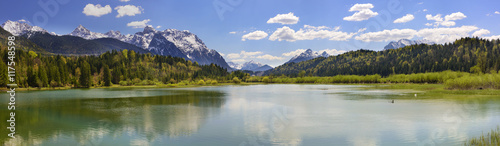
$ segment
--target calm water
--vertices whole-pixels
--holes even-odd
[[[82,89],[47,91],[17,92],[16,125],[17,139],[7,138],[7,130],[0,127],[0,142],[5,145],[17,144],[28,145],[207,145],[225,146],[248,145],[356,145],[364,146],[379,145],[460,145],[468,138],[480,135],[484,131],[489,131],[500,125],[500,98],[491,96],[433,95],[411,91],[367,89],[363,86],[347,85],[255,85],[251,86],[232,86],[173,89]],[[7,114],[7,94],[1,94],[0,111],[3,121],[9,118]],[[6,122],[1,122],[1,127],[7,127]]]

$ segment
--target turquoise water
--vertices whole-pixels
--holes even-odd
[[[500,98],[494,96],[448,95],[428,95],[424,92],[374,89],[367,89],[359,85],[274,85],[230,86],[187,88],[140,88],[118,89],[81,89],[42,91],[18,92],[16,106],[16,139],[7,138],[7,129],[1,128],[0,142],[5,145],[174,145],[214,145],[218,146],[231,145],[400,145],[460,145],[468,138],[478,136],[482,133],[493,129],[500,125]],[[8,95],[3,93],[0,97],[0,112],[4,120],[9,118],[7,109]],[[2,122],[2,127],[7,127],[7,123]]]

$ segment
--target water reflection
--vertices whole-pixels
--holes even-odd
[[[414,97],[415,91],[367,89],[362,86],[340,85],[274,85],[230,86],[181,89],[128,89],[124,90],[112,89],[71,90],[60,91],[19,93],[19,97],[31,97],[19,99],[19,108],[16,112],[18,120],[18,139],[0,139],[2,144],[52,145],[206,145],[369,145],[459,145],[467,138],[479,135],[483,132],[497,127],[500,120],[500,99],[495,96],[463,95],[429,94],[418,92],[418,97]],[[1,97],[0,106],[5,106],[6,98]],[[0,128],[1,134],[7,134],[6,129]],[[0,113],[7,113],[4,109],[0,108]],[[393,98],[396,103],[389,103]]]
[[[25,99],[18,102],[19,106],[16,111],[16,128],[17,139],[6,139],[3,135],[1,140],[4,145],[34,145],[38,144],[47,145],[62,145],[76,143],[83,145],[93,145],[106,143],[106,140],[124,136],[129,137],[140,137],[142,140],[133,140],[125,146],[133,143],[140,144],[145,144],[156,139],[161,136],[175,137],[182,136],[189,136],[199,130],[201,126],[207,118],[218,114],[225,101],[221,92],[213,91],[188,91],[176,90],[174,91],[164,90],[152,91],[147,92],[139,91],[156,96],[136,97],[120,97],[123,95],[117,95],[109,97],[104,96],[75,98],[58,98],[38,99],[48,97],[35,97],[29,100]],[[1,128],[2,135],[7,133],[6,128]],[[80,90],[75,90],[75,96],[79,96]],[[17,97],[25,97],[23,93],[19,93]],[[3,121],[1,127],[8,127]],[[103,89],[101,92],[110,92]],[[1,110],[2,114],[8,112]],[[96,96],[100,93],[92,93]],[[24,94],[32,94],[33,92]],[[3,114],[2,117],[7,118]]]

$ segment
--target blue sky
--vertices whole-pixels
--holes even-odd
[[[49,31],[59,34],[68,34],[80,24],[93,31],[102,33],[112,30],[118,30],[125,34],[132,34],[143,29],[126,25],[134,21],[142,22],[162,30],[170,28],[189,31],[198,35],[210,49],[214,49],[223,54],[226,60],[241,63],[252,60],[276,66],[286,62],[297,53],[309,48],[315,51],[327,51],[334,54],[352,50],[362,49],[381,50],[388,42],[404,38],[413,39],[426,39],[440,43],[449,42],[457,38],[476,35],[487,38],[500,38],[500,2],[491,0],[461,1],[448,0],[444,1],[411,0],[349,1],[314,0],[170,0],[166,1],[150,0],[56,0],[4,0],[0,6],[1,17],[0,22],[24,19]],[[51,11],[45,11],[44,4],[53,4],[48,7]],[[102,8],[92,9],[98,4]],[[88,12],[83,10],[88,6]],[[124,8],[121,13],[119,8]],[[35,21],[34,17],[40,18]]]

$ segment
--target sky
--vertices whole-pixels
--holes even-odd
[[[10,20],[14,21],[24,19],[32,24],[58,34],[68,34],[81,24],[93,32],[105,33],[111,30],[117,30],[125,34],[132,34],[143,30],[144,26],[150,25],[159,30],[171,29],[188,30],[196,35],[211,49],[217,50],[229,62],[243,63],[252,60],[273,66],[278,66],[307,49],[321,52],[326,51],[333,56],[348,51],[361,49],[380,50],[391,41],[396,41],[400,39],[409,39],[414,40],[425,39],[439,43],[452,42],[460,37],[477,36],[485,38],[500,38],[500,1],[486,0],[467,1],[445,0],[410,0],[346,1],[316,0],[161,0],[27,0],[3,0],[0,6],[0,23]]]

